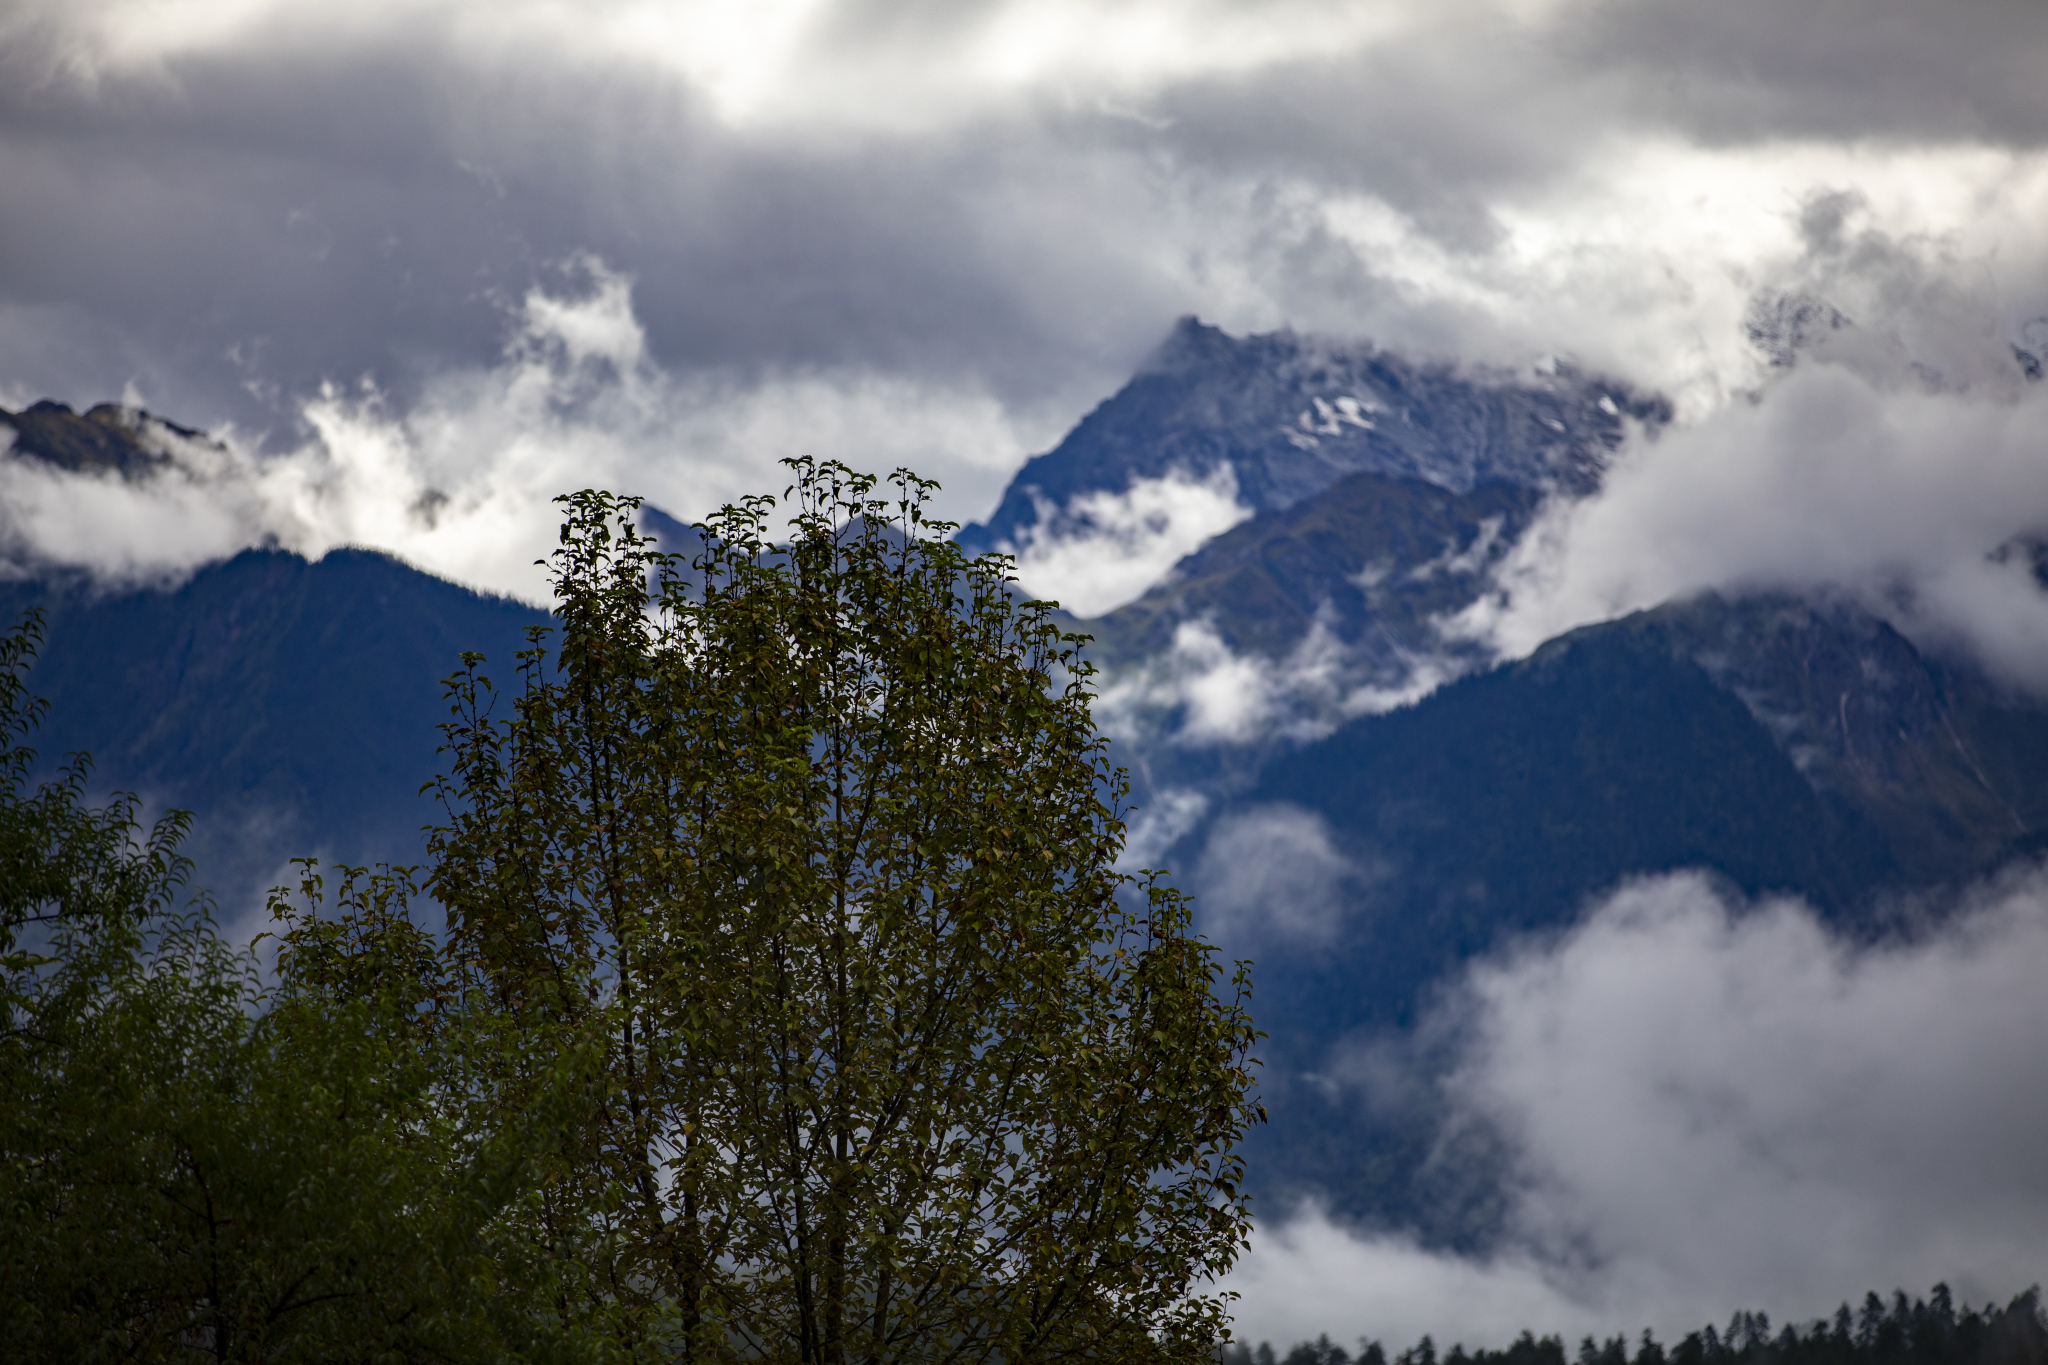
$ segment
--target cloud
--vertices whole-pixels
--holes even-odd
[[[1159,866],[1166,852],[1185,835],[1194,829],[1209,807],[1209,797],[1198,790],[1182,787],[1169,787],[1152,793],[1144,806],[1136,810],[1127,827],[1124,848],[1117,865],[1120,870],[1132,871]]]
[[[1369,869],[1338,849],[1321,815],[1286,803],[1273,803],[1230,814],[1209,831],[1195,873],[1196,898],[1205,933],[1226,945],[1281,942],[1314,945],[1333,941],[1360,889],[1372,879]]]
[[[1213,622],[1205,618],[1179,622],[1168,647],[1155,656],[1110,673],[1099,692],[1095,717],[1106,733],[1123,740],[1159,739],[1189,749],[1250,745],[1273,738],[1303,742],[1319,738],[1349,718],[1388,711],[1423,697],[1465,669],[1466,662],[1452,653],[1403,657],[1394,672],[1372,667],[1321,618],[1282,658],[1235,651],[1218,633]]]
[[[1869,207],[1853,195],[1814,199],[1800,216],[1808,257],[1752,310],[1752,325],[1780,364],[1757,390],[1625,450],[1596,497],[1552,506],[1501,567],[1497,589],[1457,625],[1514,656],[1565,630],[1704,589],[1844,588],[1925,641],[1965,647],[2011,683],[2048,688],[2048,603],[2023,556],[2001,552],[2048,529],[2048,385],[2029,381],[2015,346],[2034,334],[1987,278],[1990,261],[1956,254],[1940,239],[1898,239],[1871,223]],[[2032,297],[2048,308],[2038,270]]]
[[[703,516],[722,503],[785,483],[778,459],[807,453],[879,470],[907,462],[973,490],[1021,457],[1021,439],[993,398],[970,391],[942,395],[883,375],[820,371],[761,376],[752,382],[676,379],[649,363],[628,280],[593,257],[575,263],[580,287],[557,294],[535,288],[522,299],[498,365],[442,374],[409,409],[398,413],[375,386],[325,387],[301,409],[311,439],[282,454],[263,454],[231,436],[224,446],[184,440],[158,427],[153,438],[175,462],[159,476],[133,481],[72,475],[28,461],[0,461],[0,524],[15,562],[76,566],[114,584],[170,579],[251,545],[271,542],[315,557],[340,544],[380,548],[457,581],[542,601],[548,597],[546,568],[535,564],[552,549],[560,515],[553,496],[590,485],[640,493],[677,516]]]
[[[1240,1341],[1273,1343],[1279,1348],[1326,1333],[1340,1340],[1372,1336],[1399,1350],[1432,1333],[1442,1349],[1455,1342],[1499,1348],[1524,1330],[1578,1334],[1601,1331],[1607,1320],[1564,1293],[1538,1261],[1519,1253],[1484,1261],[1430,1250],[1399,1234],[1360,1239],[1312,1208],[1275,1226],[1260,1225],[1248,1252],[1224,1283],[1242,1297],[1235,1307],[1233,1334]]]
[[[1097,491],[1076,497],[1063,508],[1043,502],[1021,545],[1003,547],[1015,553],[1017,578],[1028,592],[1055,601],[1080,618],[1099,616],[1138,598],[1177,562],[1206,541],[1254,515],[1252,509],[1240,503],[1234,471],[1226,462],[1201,479],[1178,470],[1158,479],[1137,478],[1122,492]]]
[[[498,361],[503,317],[536,287],[561,295],[557,264],[587,250],[630,276],[650,369],[745,424],[762,389],[807,375],[888,403],[913,429],[956,424],[963,401],[986,405],[1028,454],[1121,382],[1179,314],[1193,312],[1241,332],[1287,325],[1515,367],[1560,353],[1670,393],[1694,416],[1755,383],[1740,324],[1758,281],[1801,253],[1797,205],[1829,188],[1856,191],[1894,235],[1961,233],[1960,247],[2020,278],[2040,263],[2040,26],[1999,0],[1945,7],[1938,24],[1904,0],[1718,8],[1710,18],[1672,0],[1458,0],[1454,3],[975,3],[902,9],[861,0],[778,0],[740,10],[708,3],[380,0],[339,9],[252,0],[19,0],[0,14],[0,237],[0,393],[89,404],[127,390],[183,423],[298,439],[303,405],[369,374],[395,422]],[[960,498],[968,518],[995,501],[995,475]]]
[[[1972,0],[1937,11],[1903,0],[1821,0],[1792,13],[1763,0],[1739,0],[1705,9],[1676,0],[1647,3],[1602,3],[1567,38],[1582,59],[1632,87],[1642,108],[1714,141],[1793,134],[1928,141],[1964,138],[2040,147],[2048,98],[2024,73],[2039,69],[2048,40],[2024,0]]]
[[[716,3],[599,0],[570,11],[548,3],[502,3],[486,14],[459,0],[381,0],[343,12],[309,11],[286,0],[104,0],[98,4],[18,6],[17,29],[56,31],[52,62],[85,81],[134,72],[168,75],[179,59],[262,50],[290,52],[313,44],[362,44],[403,25],[435,38],[484,45],[481,62],[548,53],[580,63],[656,70],[704,92],[723,122],[738,126],[848,121],[897,131],[957,120],[1038,87],[1140,92],[1177,79],[1236,73],[1303,56],[1350,48],[1413,22],[1400,5],[1369,10],[1297,0],[1257,8],[1225,1],[1105,5],[1076,0],[976,0],[928,10],[906,25],[878,4],[771,0],[742,18]]]
[[[2036,987],[2048,965],[2048,870],[2033,867],[1976,890],[1944,920],[1876,943],[1849,942],[1796,901],[1733,904],[1697,874],[1645,880],[1616,892],[1574,932],[1475,965],[1438,1020],[1460,1040],[1438,1085],[1458,1124],[1487,1131],[1507,1154],[1507,1231],[1487,1257],[1461,1257],[1394,1235],[1346,1234],[1313,1210],[1263,1230],[1234,1282],[1246,1293],[1240,1331],[1285,1342],[1318,1332],[1503,1345],[1514,1330],[1611,1333],[1651,1326],[1667,1339],[1746,1307],[1801,1323],[1869,1290],[1922,1289],[1944,1279],[1965,1299],[2004,1298],[2039,1280],[2048,1261],[2048,1155],[2036,1138],[2048,1121],[2048,999]]]

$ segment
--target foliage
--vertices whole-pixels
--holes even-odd
[[[333,934],[303,932],[281,988],[259,1015],[254,960],[221,940],[202,900],[180,904],[189,868],[176,851],[185,817],[173,813],[140,837],[134,796],[86,805],[87,760],[76,755],[57,782],[24,792],[35,755],[21,743],[41,713],[24,679],[42,623],[32,615],[0,643],[0,875],[6,1002],[0,1073],[0,1327],[10,1353],[28,1359],[239,1360],[601,1358],[601,1334],[550,1310],[543,1294],[562,1267],[530,1253],[518,1227],[528,1165],[519,1129],[479,1135],[449,1103],[448,1048],[431,1047],[392,991],[345,999],[322,990],[322,965],[344,947]],[[372,923],[395,889],[388,880],[345,883],[340,901],[356,924]]]
[[[526,1045],[494,1052],[502,1113],[526,1110],[552,1058],[596,1050],[602,1088],[550,1158],[542,1230],[553,1237],[598,1210],[593,1287],[632,1314],[639,1334],[682,1359],[855,1360],[1195,1359],[1224,1334],[1224,1300],[1201,1283],[1229,1266],[1249,1227],[1235,1145],[1251,1120],[1243,967],[1226,987],[1178,892],[1120,869],[1123,783],[1090,719],[1087,669],[1040,604],[1016,602],[1000,559],[967,560],[922,513],[929,485],[899,472],[893,503],[842,466],[796,463],[790,543],[771,541],[772,498],[752,498],[706,523],[704,553],[686,568],[634,532],[635,500],[588,492],[573,497],[555,561],[561,640],[551,660],[537,631],[507,718],[474,657],[454,681],[447,824],[431,834],[432,890],[449,914],[443,1007],[513,1029]]]

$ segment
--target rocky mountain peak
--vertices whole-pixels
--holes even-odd
[[[1671,418],[1667,401],[1563,365],[1541,375],[1516,375],[1417,360],[1366,343],[1309,336],[1287,330],[1237,337],[1185,316],[1126,385],[1085,417],[1055,449],[1026,463],[988,523],[964,527],[959,539],[971,552],[1021,544],[1033,534],[1066,534],[1059,519],[1089,495],[1125,493],[1143,480],[1210,479],[1226,467],[1241,504],[1257,512],[1288,508],[1355,473],[1419,480],[1461,495],[1484,483],[1589,491],[1626,435],[1628,419],[1655,427]]]
[[[11,455],[31,458],[71,472],[137,478],[167,466],[172,461],[163,448],[163,436],[214,443],[204,433],[170,423],[142,409],[110,402],[97,404],[80,415],[65,403],[44,399],[17,413],[0,409],[0,430],[12,438],[4,446]]]

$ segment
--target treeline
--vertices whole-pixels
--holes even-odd
[[[1788,1323],[1774,1333],[1767,1313],[1737,1312],[1723,1330],[1708,1325],[1667,1348],[1646,1328],[1633,1347],[1619,1334],[1600,1342],[1588,1336],[1569,1354],[1561,1336],[1537,1337],[1525,1330],[1508,1348],[1469,1351],[1460,1343],[1441,1355],[1429,1335],[1392,1358],[1393,1365],[2044,1365],[2048,1360],[2048,1315],[2043,1312],[2038,1288],[2026,1291],[2003,1306],[1957,1307],[1946,1284],[1937,1284],[1926,1299],[1910,1299],[1899,1290],[1888,1303],[1872,1292],[1855,1311],[1844,1302],[1831,1318],[1814,1320],[1803,1329]],[[1380,1341],[1362,1338],[1356,1356],[1324,1335],[1277,1356],[1270,1344],[1230,1346],[1218,1353],[1218,1365],[1388,1365],[1389,1356]]]

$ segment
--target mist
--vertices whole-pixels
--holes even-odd
[[[1868,1292],[1948,1283],[1963,1300],[2007,1299],[2048,1271],[2048,1156],[2036,1138],[2048,1121],[2048,999],[2037,987],[2048,966],[2048,871],[2030,866],[1970,890],[1942,916],[1902,917],[1907,927],[1874,942],[1845,939],[1796,900],[1732,900],[1698,873],[1639,880],[1606,898],[1570,933],[1525,943],[1469,967],[1424,1028],[1458,1041],[1425,1080],[1452,1115],[1438,1159],[1450,1161],[1480,1133],[1501,1153],[1509,1210],[1498,1243],[1482,1258],[1425,1248],[1406,1235],[1341,1229],[1314,1208],[1268,1212],[1230,1285],[1240,1291],[1239,1338],[1287,1343],[1325,1331],[1340,1340],[1367,1334],[1402,1348],[1429,1332],[1440,1344],[1505,1346],[1516,1332],[1611,1335],[1653,1328],[1665,1341],[1746,1308],[1802,1324]],[[1352,1085],[1390,1084],[1362,1068]]]

